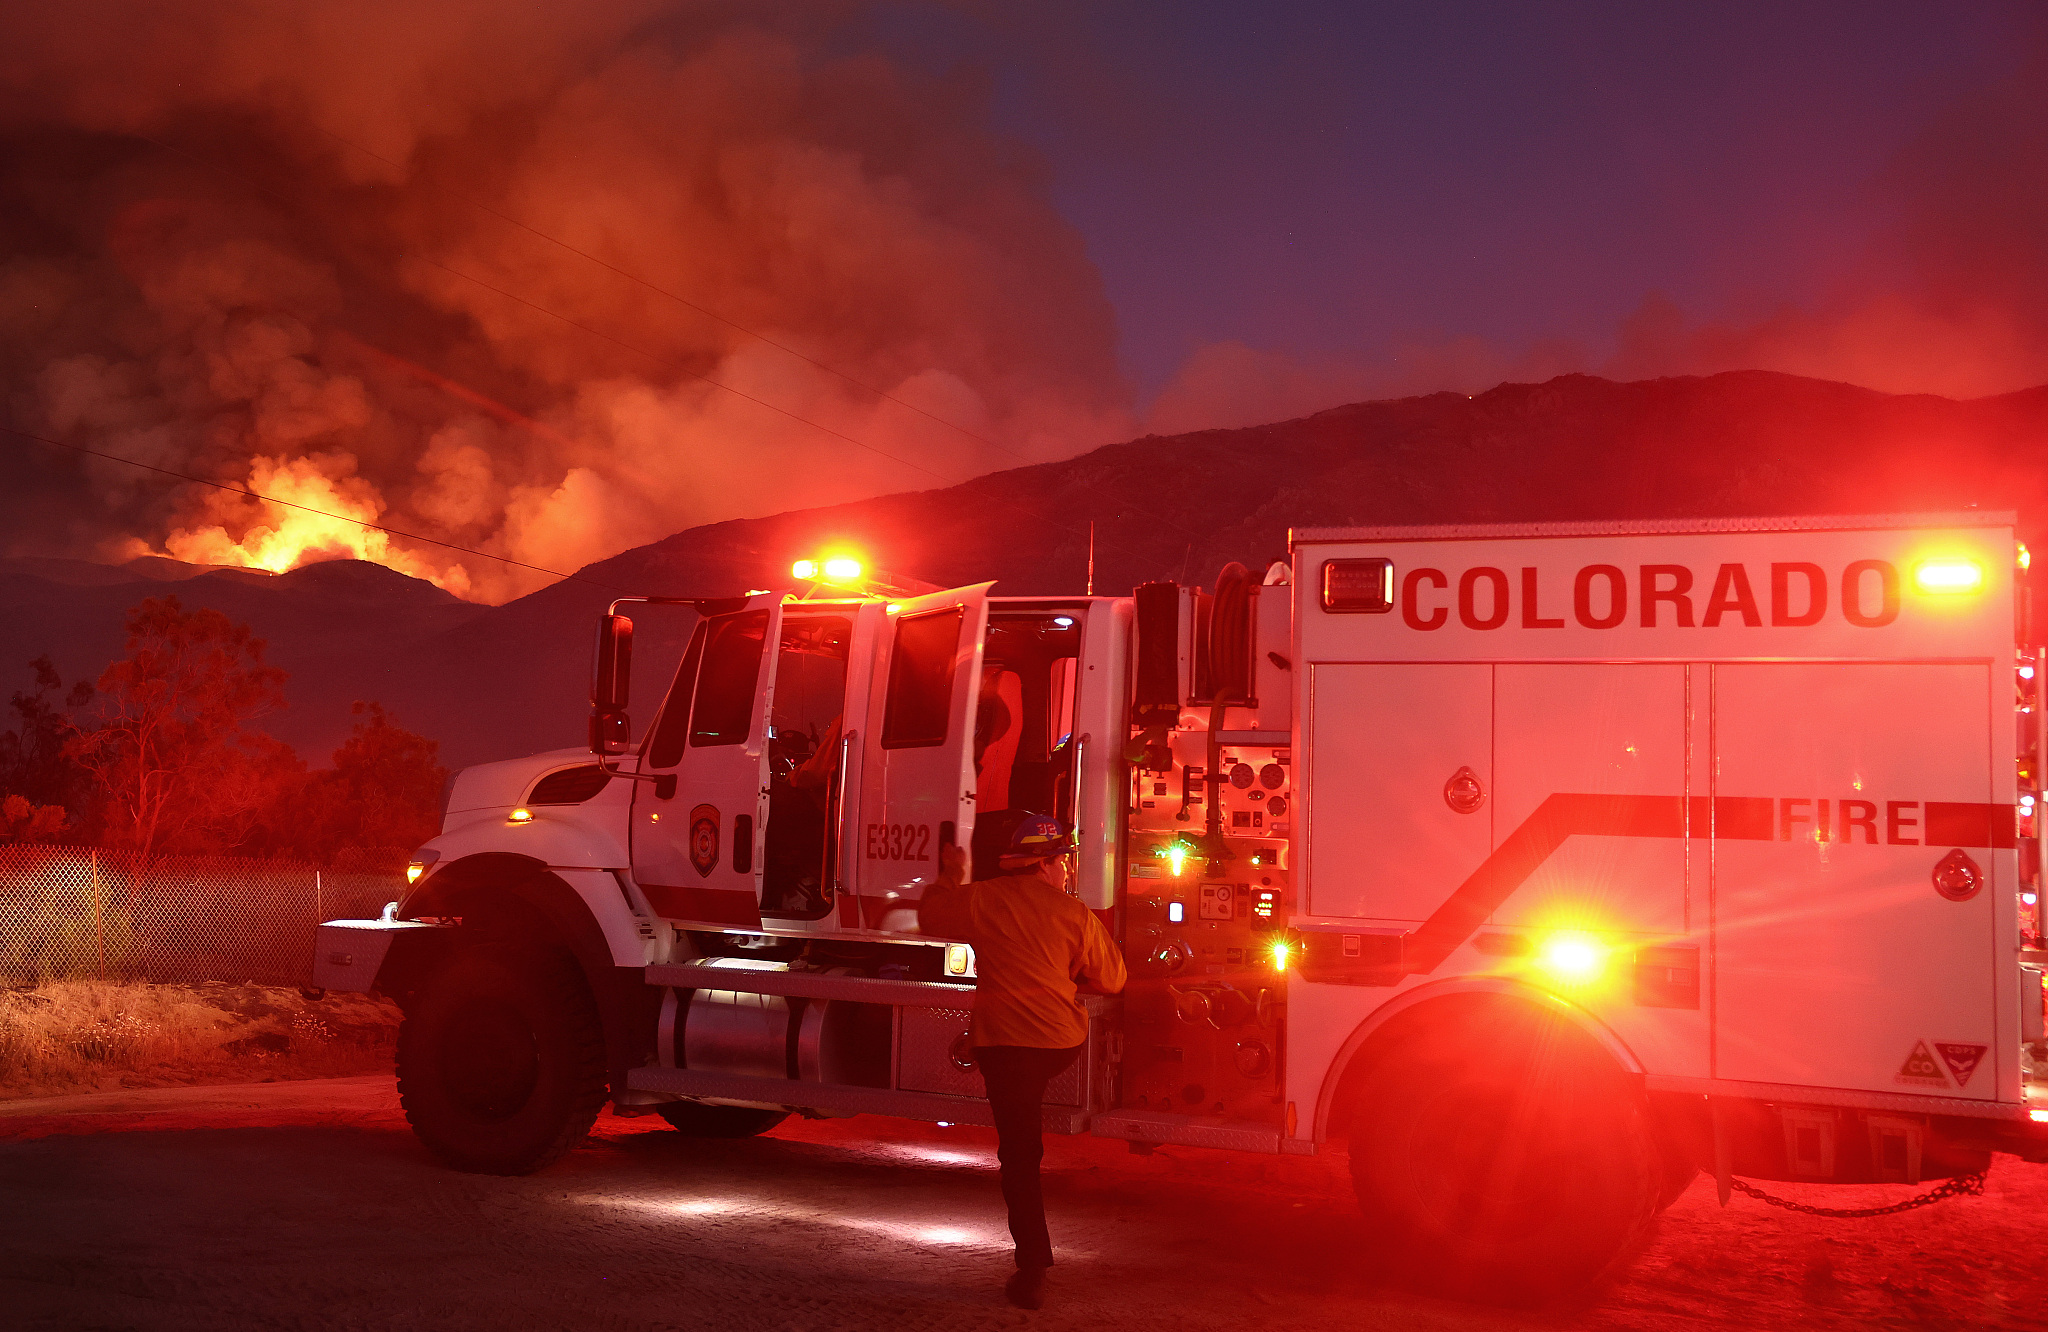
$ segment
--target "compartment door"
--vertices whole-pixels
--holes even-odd
[[[968,847],[973,827],[976,780],[975,726],[988,615],[988,583],[895,602],[877,644],[868,733],[862,737],[862,797],[849,853],[859,858],[858,911],[861,927],[906,932],[915,926],[909,907],[938,873],[940,846],[950,839]]]
[[[1308,911],[1315,916],[1414,923],[1428,918],[1489,855],[1492,823],[1492,666],[1483,664],[1314,664],[1310,669],[1307,770]],[[1453,799],[1448,786],[1463,770],[1478,781],[1479,803]]]
[[[1686,854],[1679,800],[1687,793],[1686,666],[1658,664],[1505,664],[1496,668],[1495,753],[1498,781],[1493,819],[1496,849],[1515,835],[1553,795],[1612,797],[1605,806],[1594,805],[1597,821],[1582,829],[1562,818],[1558,844],[1492,913],[1492,924],[1679,936],[1686,932]]]
[[[717,927],[760,929],[759,890],[763,826],[767,810],[767,731],[776,653],[769,648],[780,642],[781,593],[752,597],[738,610],[706,619],[695,636],[641,759],[644,770],[673,773],[678,781],[672,799],[662,799],[648,782],[635,783],[631,844],[634,877],[662,916]]]
[[[1716,1075],[1727,1079],[1990,1099],[1996,1096],[1996,1017],[2008,991],[1996,985],[1995,904],[2010,887],[2014,825],[2011,806],[1992,805],[1991,668],[1958,664],[1758,665],[1715,666],[1712,706],[1716,764],[1713,845]],[[1975,865],[1975,889],[1951,875],[1946,892],[1937,885],[1937,868],[1954,854]]]

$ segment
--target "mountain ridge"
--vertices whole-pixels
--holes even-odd
[[[946,586],[996,579],[998,594],[1079,594],[1086,579],[1090,521],[1096,525],[1096,590],[1113,595],[1155,578],[1205,583],[1229,559],[1257,565],[1284,556],[1289,528],[2017,509],[2025,538],[2038,544],[2048,505],[2048,386],[1968,401],[1878,391],[1763,371],[1621,383],[1579,374],[1489,390],[1347,404],[1290,421],[1122,441],[1062,461],[1009,469],[950,486],[696,527],[592,563],[565,579],[498,607],[475,607],[382,566],[330,561],[276,576],[221,569],[147,587],[249,619],[289,671],[294,706],[272,728],[316,763],[344,736],[352,698],[377,697],[406,725],[443,742],[444,759],[457,765],[579,743],[583,726],[591,619],[616,595],[712,596],[788,583],[789,561],[839,543],[862,550],[875,564]],[[69,588],[74,605],[31,588],[59,586],[0,560],[0,689],[14,664],[50,651],[66,676],[99,670],[120,644],[120,589],[137,593],[144,583]],[[644,723],[680,648],[686,613],[643,611],[634,713]]]

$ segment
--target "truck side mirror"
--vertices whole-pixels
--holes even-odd
[[[599,618],[591,696],[592,711],[589,732],[589,748],[597,755],[620,755],[626,753],[630,744],[630,721],[627,711],[630,689],[630,670],[633,623],[629,617],[613,613]]]
[[[626,711],[613,709],[592,709],[589,730],[589,747],[593,753],[602,756],[618,756],[627,753],[630,747],[630,720]]]
[[[592,708],[600,710],[623,710],[629,703],[631,654],[633,623],[629,617],[617,614],[606,614],[599,619],[591,697]]]

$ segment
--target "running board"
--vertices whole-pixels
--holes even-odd
[[[644,968],[644,980],[649,985],[682,989],[701,989],[894,1005],[971,1011],[976,990],[972,985],[885,979],[781,969],[722,966],[710,963],[653,964]]]
[[[708,1100],[852,1113],[870,1113],[923,1121],[993,1126],[990,1103],[979,1098],[672,1068],[644,1067],[628,1071],[627,1084],[630,1089]],[[1088,1131],[1090,1116],[1087,1111],[1072,1107],[1043,1106],[1042,1121],[1045,1131],[1076,1135]]]
[[[1315,1142],[1283,1138],[1280,1129],[1215,1118],[1144,1110],[1118,1110],[1095,1115],[1090,1131],[1093,1135],[1151,1145],[1169,1144],[1268,1154],[1316,1155]]]

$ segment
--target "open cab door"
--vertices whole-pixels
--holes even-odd
[[[767,812],[769,729],[777,646],[782,640],[783,593],[777,592],[747,597],[737,608],[707,616],[698,626],[640,759],[642,773],[673,777],[674,783],[637,782],[631,824],[631,855],[634,878],[660,916],[718,927],[760,930],[761,839]]]
[[[894,933],[915,932],[914,903],[939,872],[942,845],[970,846],[976,798],[976,722],[991,583],[894,601],[876,647],[869,725],[863,741],[861,796],[851,852],[858,860],[856,904],[859,928]]]

